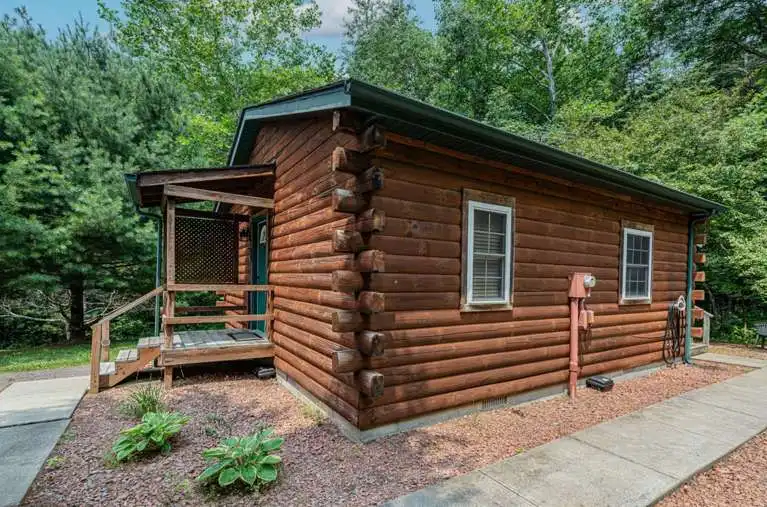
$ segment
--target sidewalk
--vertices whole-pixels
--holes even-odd
[[[69,424],[69,419],[88,387],[88,377],[70,377],[72,378],[52,379],[13,383],[0,393],[0,507],[17,505],[23,497],[50,453]]]
[[[396,499],[386,504],[393,507],[461,505],[466,506],[645,506],[657,501],[698,472],[707,468],[767,428],[767,367],[669,399],[636,412],[581,431],[481,469]]]

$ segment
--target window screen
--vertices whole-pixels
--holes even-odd
[[[508,303],[509,299],[511,252],[511,208],[471,201],[469,205],[469,258],[467,278],[468,287],[467,298],[469,303]]]
[[[651,294],[652,252],[652,232],[627,228],[624,229],[623,248],[622,297],[626,299],[649,299]]]

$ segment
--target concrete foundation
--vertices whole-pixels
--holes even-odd
[[[340,430],[350,440],[361,443],[367,443],[378,439],[424,427],[434,425],[445,421],[484,411],[520,405],[566,395],[567,391],[567,383],[559,384],[497,399],[487,400],[428,414],[405,420],[365,430],[361,430],[350,423],[344,417],[337,413],[302,387],[298,383],[283,372],[277,371],[277,378],[280,383],[297,398],[303,402],[314,406],[328,417]],[[663,363],[654,363],[630,369],[605,374],[616,382],[627,380],[647,375],[665,366]],[[578,381],[579,388],[585,389],[585,378]]]

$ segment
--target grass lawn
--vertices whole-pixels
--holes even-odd
[[[0,373],[7,372],[15,372],[48,369],[84,365],[89,363],[91,343],[90,342],[67,345],[54,345],[37,347],[21,348],[0,349]],[[110,352],[111,359],[115,358],[121,345],[113,342]]]

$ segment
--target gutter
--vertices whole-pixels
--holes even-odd
[[[704,214],[692,214],[688,222],[688,244],[687,267],[687,286],[686,290],[687,306],[687,310],[685,314],[685,337],[684,360],[686,364],[692,364],[691,347],[692,349],[692,338],[691,329],[693,321],[692,317],[695,304],[692,293],[694,288],[693,272],[695,249],[694,238],[696,225],[705,221],[716,214],[716,209],[710,213]]]

